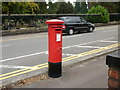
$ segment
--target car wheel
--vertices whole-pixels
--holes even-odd
[[[93,32],[93,27],[89,27],[89,32]]]
[[[74,30],[72,29],[71,28],[68,32],[69,35],[73,35],[74,34]]]

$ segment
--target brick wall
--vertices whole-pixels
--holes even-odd
[[[109,77],[108,82],[108,86],[112,88],[116,88],[120,87],[120,69],[118,69],[114,67],[109,67],[108,74]]]
[[[109,88],[119,88],[118,90],[120,90],[120,57],[119,53],[120,55],[120,51],[118,51],[120,50],[116,51],[112,53],[107,55],[106,59],[106,63],[108,66],[109,67],[108,72],[108,78],[109,76],[108,81],[108,86],[109,90],[111,89]]]

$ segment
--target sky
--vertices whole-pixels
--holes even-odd
[[[65,0],[63,1],[72,3],[73,7],[74,6],[74,2],[78,1],[76,0]],[[58,1],[59,0],[51,0],[53,4],[54,3]],[[49,0],[45,0],[48,5]],[[86,4],[88,4],[88,0],[85,0]],[[49,8],[49,7],[50,6],[46,7]],[[79,0],[79,1],[80,1],[81,0]]]
[[[71,3],[76,2],[76,0],[63,0],[66,2],[70,2]],[[51,0],[53,4],[54,3],[58,1],[59,0]],[[44,0],[48,3],[49,0]]]

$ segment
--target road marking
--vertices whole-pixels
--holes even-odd
[[[95,40],[97,41],[93,41],[89,42],[76,45],[64,47],[61,49],[68,49],[69,48],[78,46],[87,44],[99,42],[101,40]]]
[[[0,63],[7,61],[11,61],[12,60],[24,58],[36,55],[44,54],[48,54],[48,51],[42,51],[44,52],[40,52],[31,54],[21,56],[10,58],[2,60],[0,60]],[[95,42],[98,42],[99,40],[95,41],[89,42],[86,43],[80,44],[77,45],[83,45]],[[65,49],[77,46],[75,45],[71,46],[64,47],[61,49]]]
[[[119,44],[115,44],[104,47],[97,49],[96,49],[86,52],[81,53],[75,56],[74,54],[74,56],[70,56],[70,58],[67,58],[65,61],[63,58],[63,62],[78,58],[84,56],[96,53],[106,50],[116,47],[120,46],[120,42]],[[72,58],[73,59],[71,59],[71,58]]]
[[[4,59],[5,60],[0,60],[0,63],[7,61],[16,60],[14,59],[19,59],[27,57],[33,56],[41,54],[43,54],[47,51],[42,51],[44,52],[40,52],[31,54],[20,56],[12,58]]]
[[[116,37],[109,37],[111,38],[107,38],[102,41],[114,39]],[[100,41],[101,41],[101,40],[100,39]]]
[[[39,68],[33,69],[32,69],[22,72],[18,73],[5,77],[1,78],[3,79],[0,78],[0,80],[5,79],[16,76],[30,72],[43,68],[47,67],[49,65],[46,65]]]
[[[7,68],[20,69],[28,68],[33,69],[37,68],[39,67],[29,68],[33,66],[21,66],[9,65],[0,65],[0,68]]]
[[[0,80],[8,79],[9,78],[23,74],[37,70],[48,67],[48,64],[46,63],[38,65],[32,67],[19,70],[18,70],[8,73],[0,75]],[[120,42],[119,44],[114,44],[101,48],[92,50],[87,52],[81,53],[77,55],[70,56],[66,58],[63,58],[63,62],[65,62],[79,58],[83,56],[85,56],[93,54],[106,50],[120,46]],[[38,67],[40,68],[36,68],[31,70],[31,68],[33,68],[34,67]]]
[[[81,46],[86,44],[97,43],[95,42],[100,42],[102,40],[95,40],[97,41],[93,41],[89,42],[76,45],[64,47],[61,49],[67,49],[73,47]],[[103,39],[103,42],[105,40],[109,40],[114,38],[116,37],[111,37],[109,38]]]
[[[76,54],[63,54],[65,53],[61,54],[65,56],[69,56],[78,55]]]
[[[42,51],[44,52],[40,52],[26,55],[15,57],[6,59],[0,60],[0,63],[13,60],[24,58],[37,55],[43,54],[47,54],[49,52],[47,51]],[[97,41],[93,41],[89,42],[76,45],[74,45],[61,48],[63,49],[68,49],[69,48],[78,46],[87,44],[94,43],[101,41],[101,40],[95,40]],[[113,38],[112,36],[111,38],[103,39],[103,40],[107,40]]]
[[[80,34],[78,35],[67,36],[61,37],[64,38],[71,38],[81,36],[83,36],[83,33],[82,35]],[[87,33],[90,34],[92,33]],[[85,34],[84,33],[84,35],[85,35]]]
[[[35,67],[40,67],[45,65],[49,65],[46,63],[38,65],[31,67],[30,67],[23,69],[17,70],[9,73],[1,74],[0,77],[7,76],[12,74],[19,73],[19,72],[28,70]]]
[[[12,46],[10,45],[2,45],[3,48]]]
[[[105,32],[114,32],[112,31],[116,32],[116,30],[108,30],[106,31],[102,31]]]
[[[102,40],[99,42],[107,42],[110,43],[108,42],[113,43],[118,43],[118,41],[106,41]]]
[[[77,55],[75,54],[66,54],[62,53],[62,55],[66,56]],[[47,52],[44,53],[47,54],[48,54],[48,50]]]
[[[85,48],[101,48],[103,47],[95,46],[78,46],[80,45],[76,46],[76,47]]]

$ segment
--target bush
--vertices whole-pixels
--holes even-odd
[[[94,5],[88,12],[88,14],[100,14],[98,15],[91,15],[87,16],[87,20],[94,23],[105,23],[109,22],[109,14],[107,9],[99,5],[95,7]]]

